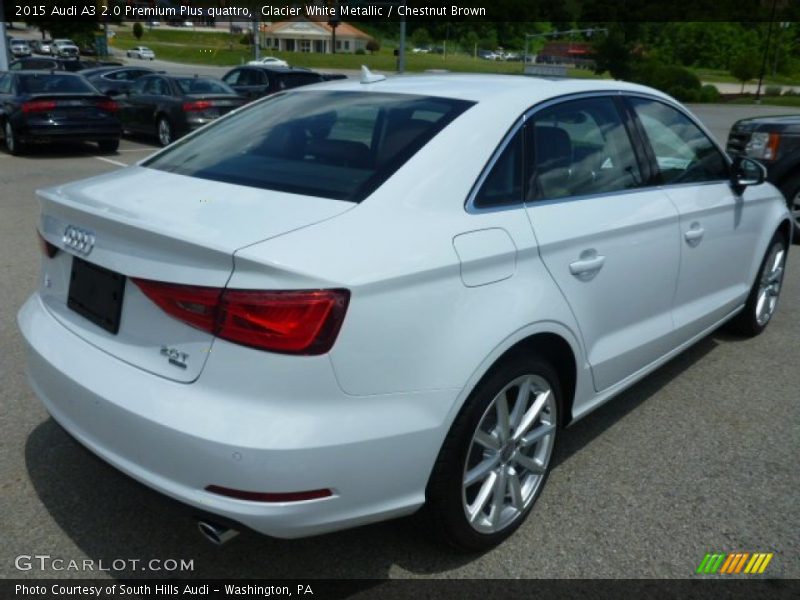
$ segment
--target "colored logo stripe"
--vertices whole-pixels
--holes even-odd
[[[763,574],[775,553],[744,553],[707,553],[696,570],[696,574],[738,574],[742,573],[749,574]]]

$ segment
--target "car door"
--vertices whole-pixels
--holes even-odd
[[[674,300],[674,319],[678,341],[685,341],[713,326],[744,302],[752,282],[746,280],[758,237],[765,224],[767,204],[762,202],[747,202],[744,196],[734,190],[730,182],[729,162],[723,153],[704,131],[685,113],[677,107],[658,99],[632,96],[628,101],[634,112],[643,131],[665,193],[675,205],[680,215],[680,272]]]
[[[123,110],[123,120],[125,127],[140,132],[150,133],[150,116],[152,113],[153,95],[158,77],[154,76],[147,76],[139,79],[134,83],[125,97],[125,107]]]
[[[578,323],[597,391],[607,389],[670,352],[673,332],[672,301],[679,270],[678,213],[673,203],[658,189],[649,185],[649,167],[636,150],[639,142],[620,102],[611,95],[595,95],[552,102],[533,112],[526,123],[526,206],[542,260],[566,299]]]

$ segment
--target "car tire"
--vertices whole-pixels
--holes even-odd
[[[20,141],[16,131],[9,121],[5,121],[3,127],[5,147],[9,154],[18,156],[24,153],[25,148],[22,142]]]
[[[156,128],[158,140],[161,146],[167,146],[175,139],[171,122],[166,116],[160,116],[157,120]]]
[[[732,332],[747,337],[753,337],[763,332],[772,318],[777,307],[785,269],[787,252],[787,243],[785,238],[781,233],[777,233],[772,239],[762,261],[755,281],[752,287],[744,308],[730,323]]]
[[[119,138],[114,140],[102,140],[97,142],[99,147],[100,151],[105,152],[115,152],[119,149],[120,142]]]
[[[793,242],[800,245],[800,172],[788,178],[788,179],[780,185],[780,189],[786,200],[788,209],[792,215],[794,225],[793,236]]]
[[[561,408],[561,391],[558,376],[550,363],[535,357],[514,354],[488,373],[469,396],[444,441],[427,487],[425,512],[431,530],[437,538],[451,547],[467,552],[482,551],[492,548],[507,538],[522,524],[532,508],[545,483],[550,470]]]

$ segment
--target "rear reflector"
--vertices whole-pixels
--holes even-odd
[[[327,353],[334,343],[342,324],[349,301],[349,290],[269,291],[233,290],[181,285],[133,278],[134,283],[155,303],[170,315],[193,326],[230,341],[259,349],[290,354],[317,355]]]
[[[44,112],[52,110],[56,108],[56,101],[52,100],[41,100],[35,101],[24,102],[21,107],[24,114],[28,114],[29,113]]]
[[[214,485],[209,485],[205,489],[209,492],[228,497],[244,500],[259,502],[296,502],[323,498],[333,496],[331,489],[323,489],[299,492],[279,493],[254,492],[237,490]]]
[[[119,106],[117,102],[113,100],[102,100],[97,103],[97,107],[102,110],[109,112],[116,112],[119,110]]]
[[[183,104],[183,108],[184,112],[200,111],[205,110],[212,107],[213,103],[210,101],[195,101],[191,102],[187,102]]]
[[[58,247],[52,244],[45,239],[37,229],[37,237],[41,251],[45,255],[49,258],[53,258],[58,253],[59,249]]]

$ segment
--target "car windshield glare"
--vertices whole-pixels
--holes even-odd
[[[222,82],[211,79],[199,78],[180,78],[175,80],[184,94],[231,94],[235,96],[236,92]]]
[[[97,93],[87,82],[85,82],[81,77],[69,75],[48,74],[25,74],[19,76],[19,88],[22,93],[37,94],[62,93]]]
[[[271,190],[359,202],[368,196],[449,123],[474,103],[446,98],[399,94],[332,91],[302,91],[273,96],[211,126],[200,134],[186,139],[143,164],[147,167],[200,178]]]

